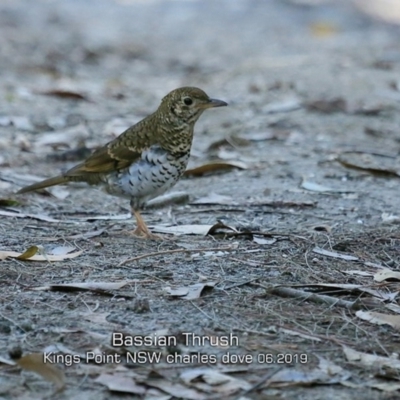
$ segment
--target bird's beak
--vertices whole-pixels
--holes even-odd
[[[229,105],[225,102],[221,100],[215,99],[209,99],[209,101],[206,105],[206,108],[211,108],[225,106]]]

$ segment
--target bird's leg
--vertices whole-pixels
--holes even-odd
[[[154,234],[150,231],[138,210],[135,210],[132,206],[132,214],[135,216],[136,220],[137,227],[136,228],[132,233],[134,235],[144,239],[149,239],[158,240],[162,239],[162,237]]]

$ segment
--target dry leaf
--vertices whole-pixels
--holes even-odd
[[[37,246],[31,246],[20,255],[18,257],[14,257],[20,260],[26,260],[32,257],[38,253],[39,249],[39,247]]]
[[[93,291],[106,291],[117,290],[131,283],[130,281],[121,281],[119,282],[81,282],[62,284],[53,284],[34,288],[34,290],[42,290],[65,291],[81,291],[79,290],[86,291],[84,290]]]
[[[345,99],[338,97],[340,98],[328,99],[322,99],[311,101],[305,104],[306,108],[310,111],[328,114],[332,113],[343,112],[347,112],[347,103]]]
[[[330,251],[317,247],[316,246],[313,250],[314,254],[315,253],[329,257],[331,257],[341,259],[347,261],[357,261],[358,259],[358,257],[353,256]]]
[[[189,194],[186,192],[171,192],[173,193],[168,193],[161,196],[159,196],[151,200],[146,203],[146,210],[151,209],[156,209],[168,206],[174,204],[187,204],[189,201]]]
[[[51,363],[49,362],[45,362],[45,354],[41,353],[32,353],[15,360],[16,363],[22,368],[26,370],[34,372],[38,374],[43,378],[48,381],[54,384],[58,389],[62,389],[65,384],[65,377],[64,372]]]
[[[371,323],[379,325],[388,325],[392,326],[395,330],[400,330],[400,316],[396,315],[385,314],[376,312],[364,311],[360,310],[356,312],[356,316],[361,319],[365,320]]]
[[[19,201],[11,199],[0,199],[0,207],[6,207],[19,206],[21,203]]]
[[[127,375],[115,374],[111,374],[103,373],[95,379],[95,382],[99,383],[106,386],[109,390],[118,392],[131,393],[139,395],[144,395],[146,392],[146,388],[142,385],[136,383],[133,377]]]
[[[238,204],[233,201],[232,197],[218,194],[214,192],[210,193],[204,197],[202,197],[190,203],[190,204],[213,205],[230,204],[228,205]]]
[[[196,299],[201,297],[201,295],[204,289],[209,288],[214,288],[217,282],[207,282],[205,283],[198,283],[191,285],[187,287],[181,287],[174,289],[167,287],[166,290],[171,296],[179,297],[183,299],[190,300]]]
[[[269,114],[294,111],[294,110],[301,108],[301,104],[298,98],[288,98],[283,100],[267,104],[267,105],[262,108],[262,113],[265,114]]]
[[[399,163],[394,156],[381,154],[370,153],[357,151],[347,152],[341,154],[336,160],[345,167],[363,171],[379,176],[400,177],[400,168]]]
[[[243,162],[239,161],[216,161],[212,162],[209,162],[197,167],[186,170],[184,175],[187,176],[197,176],[195,177],[206,175],[210,175],[214,173],[228,172],[229,171],[236,168],[239,169],[247,169],[249,168],[247,164]]]
[[[263,132],[255,132],[247,133],[243,136],[241,138],[245,139],[245,140],[257,142],[275,139],[277,138],[276,133],[277,132],[271,131],[265,131]]]
[[[348,361],[353,362],[358,362],[362,365],[369,368],[373,367],[377,369],[388,367],[393,369],[400,370],[400,361],[397,359],[375,355],[361,352],[352,349],[346,346],[342,346],[345,355]]]
[[[260,245],[271,245],[273,244],[278,240],[274,238],[266,239],[266,238],[254,235],[253,236],[253,242],[254,242]]]
[[[400,280],[400,272],[394,271],[388,268],[383,268],[374,274],[374,279],[376,282],[380,282],[391,279],[398,280]]]
[[[320,192],[330,192],[334,191],[334,190],[328,187],[309,181],[307,181],[303,179],[300,186],[302,188],[309,191]]]
[[[96,216],[80,217],[79,218],[80,221],[87,221],[89,222],[97,220],[123,220],[132,219],[132,214],[130,213],[126,213],[128,214],[112,215],[100,215]]]
[[[300,187],[306,190],[315,192],[328,193],[349,193],[350,191],[345,190],[335,189],[328,187],[303,179],[301,184]]]
[[[66,223],[75,224],[79,223],[77,221],[65,220],[55,219],[46,215],[42,214],[26,214],[17,212],[13,212],[2,210],[0,210],[0,215],[6,216],[9,217],[24,218],[28,218],[35,219],[47,222],[61,223],[59,222]]]
[[[58,89],[50,89],[52,90],[40,91],[34,91],[38,94],[52,96],[61,98],[79,100],[83,100],[88,101],[88,99],[84,94],[74,91],[70,90]]]
[[[340,271],[344,274],[352,275],[355,276],[359,276],[370,277],[374,275],[373,273],[367,271],[355,270],[342,270],[344,271]]]
[[[67,236],[66,239],[70,240],[83,239],[87,239],[99,236],[103,234],[106,229],[104,228],[100,229],[98,229],[96,230],[83,233],[70,236]]]
[[[203,225],[194,224],[190,225],[183,225],[167,227],[165,226],[151,226],[151,230],[154,232],[159,233],[171,234],[179,236],[180,235],[199,235],[206,236],[210,230],[214,225]]]
[[[347,379],[351,374],[346,374],[338,373],[334,374],[328,373],[321,369],[315,369],[307,371],[305,370],[297,370],[293,368],[284,368],[271,377],[267,382],[269,386],[280,387],[285,387],[297,385],[324,384],[330,384],[339,383]]]
[[[169,394],[176,398],[179,398],[187,400],[204,400],[204,393],[201,393],[196,390],[187,387],[181,384],[177,383],[172,383],[164,379],[148,379],[145,383],[149,386],[154,387],[163,391],[164,392]]]
[[[245,381],[241,379],[235,378],[211,368],[193,368],[195,369],[190,369],[184,372],[180,375],[180,379],[186,384],[191,384],[199,389],[203,387],[203,385],[198,385],[197,382],[201,379],[206,383],[211,386],[212,391],[222,394],[228,395],[238,391],[239,390],[249,390],[252,385]]]
[[[0,364],[4,364],[12,366],[16,365],[17,364],[13,361],[7,358],[0,356]]]
[[[0,260],[3,260],[9,257],[27,261],[61,261],[67,259],[71,259],[77,257],[82,254],[83,250],[77,251],[77,252],[59,255],[46,254],[42,255],[37,254],[38,250],[40,250],[38,246],[32,246],[25,251],[26,252],[20,253],[12,251],[0,251]]]

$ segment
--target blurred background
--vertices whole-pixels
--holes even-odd
[[[72,166],[94,148],[117,136],[126,128],[156,109],[162,97],[172,89],[185,85],[199,86],[212,96],[229,102],[227,109],[210,112],[199,120],[190,165],[214,156],[250,163],[249,171],[238,171],[225,179],[226,187],[222,187],[218,177],[207,182],[205,190],[221,190],[226,194],[246,183],[254,196],[293,197],[293,191],[304,176],[329,184],[354,181],[347,190],[359,185],[361,191],[371,184],[369,177],[358,179],[360,174],[329,162],[342,150],[370,151],[378,148],[392,159],[386,159],[350,160],[358,166],[396,170],[399,141],[400,64],[399,7],[397,1],[297,0],[73,0],[55,1],[1,0],[0,5],[0,120],[0,165],[5,172],[28,174],[34,164],[38,176],[47,176]],[[82,148],[83,152],[50,162],[55,152]],[[387,181],[384,201],[395,198],[393,181]],[[3,184],[3,189],[11,192],[26,183],[11,179],[16,185]],[[231,145],[238,135],[245,140],[245,146]],[[194,190],[193,185],[183,182],[179,188]]]

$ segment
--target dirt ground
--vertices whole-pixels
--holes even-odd
[[[400,278],[399,187],[400,165],[400,28],[366,16],[347,1],[312,2],[239,0],[211,1],[41,1],[15,0],[0,2],[0,258],[0,399],[112,399],[120,398],[171,399],[397,399],[400,387],[398,282]],[[219,161],[203,176],[196,169],[179,182],[171,192],[185,192],[189,199],[146,210],[143,217],[156,231],[169,226],[176,233],[159,242],[138,240],[125,232],[134,228],[127,201],[106,195],[98,189],[71,185],[40,193],[14,195],[20,187],[67,169],[152,111],[167,92],[183,85],[199,86],[211,96],[229,102],[229,107],[208,111],[197,124],[189,169]],[[38,353],[59,358],[56,373],[50,360],[10,359],[10,348],[27,354]],[[114,345],[111,334],[122,333],[127,337],[153,339],[152,345]],[[38,261],[5,257],[7,251],[22,253],[33,245]],[[192,334],[204,339],[204,343],[191,343]],[[169,345],[153,340],[157,337],[171,339]],[[151,362],[150,354],[161,355],[160,362]],[[87,284],[73,289],[59,284]],[[27,369],[39,370],[50,382]],[[69,356],[76,356],[68,367]]]

